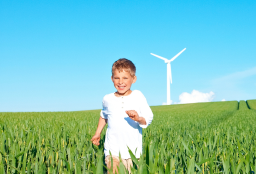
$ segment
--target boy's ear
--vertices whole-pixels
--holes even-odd
[[[111,79],[113,83],[113,76],[111,76]]]
[[[133,78],[133,82],[131,83],[135,83],[137,79],[137,77],[135,75]]]

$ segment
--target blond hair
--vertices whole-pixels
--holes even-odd
[[[134,77],[136,72],[136,68],[132,61],[129,60],[125,58],[121,58],[117,60],[117,62],[116,60],[112,66],[112,77],[116,69],[117,70],[120,72],[124,70],[124,71],[129,72],[132,77]]]

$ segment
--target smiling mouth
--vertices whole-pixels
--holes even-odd
[[[118,86],[119,89],[124,89],[126,87],[124,86]]]

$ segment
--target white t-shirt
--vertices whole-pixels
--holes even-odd
[[[103,108],[101,111],[101,117],[108,120],[108,126],[105,139],[104,150],[105,156],[110,155],[109,150],[112,155],[119,156],[119,151],[122,159],[126,159],[131,158],[127,147],[127,145],[138,159],[142,153],[142,128],[146,128],[152,121],[153,117],[153,114],[143,94],[139,90],[134,90],[130,95],[126,96],[116,97],[113,93],[105,95],[103,99]],[[140,117],[144,117],[146,121],[146,125],[142,125],[135,121],[130,118],[126,113],[127,110],[133,110],[137,111],[137,112]]]

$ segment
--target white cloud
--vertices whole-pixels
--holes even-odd
[[[189,103],[205,102],[209,102],[212,101],[214,97],[214,93],[212,91],[208,93],[203,93],[199,91],[195,90],[194,90],[190,93],[192,94],[185,92],[183,92],[179,97],[180,102],[179,102],[180,104]]]
[[[253,67],[253,68],[243,71],[233,73],[219,78],[212,80],[213,84],[231,84],[228,86],[234,85],[234,84],[239,82],[243,79],[248,77],[256,75],[256,67]]]
[[[211,88],[207,89],[210,91],[211,90],[215,91],[216,97],[218,101],[224,98],[226,99],[227,100],[245,100],[251,98],[255,98],[256,94],[254,88],[255,88],[254,83],[255,85],[256,71],[256,67],[255,67],[242,71],[236,72],[217,78],[210,81]],[[219,98],[222,97],[224,97],[223,98]]]
[[[224,99],[220,100],[223,101],[227,101]]]

